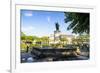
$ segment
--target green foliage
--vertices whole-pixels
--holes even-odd
[[[25,51],[27,47],[28,46],[24,43],[21,43],[21,50],[24,50]]]
[[[47,43],[49,42],[49,37],[45,36],[43,37],[41,37],[41,41]]]
[[[32,44],[32,47],[36,47],[40,48],[41,46],[41,44]]]
[[[73,33],[80,33],[80,34],[84,33],[84,32],[89,34],[89,29],[90,31],[89,25],[90,27],[90,22],[89,21],[90,17],[89,13],[77,13],[69,12],[65,12],[65,23],[71,22],[70,23],[70,24],[67,29],[69,30],[72,29],[73,31]]]
[[[24,40],[29,40],[33,41],[34,40],[33,36],[26,36],[26,39]]]
[[[39,38],[36,36],[26,36],[22,31],[21,34],[21,40],[33,41],[37,39]]]
[[[49,44],[43,44],[42,47],[49,47]]]
[[[72,39],[72,43],[75,44],[75,43],[78,44],[83,44],[85,42],[89,43],[89,35],[81,35],[77,36],[77,37]]]
[[[21,36],[21,40],[26,40],[26,36]]]
[[[21,36],[25,36],[27,35],[23,32],[21,32]]]

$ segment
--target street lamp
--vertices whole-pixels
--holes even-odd
[[[26,41],[25,44],[26,42],[27,48],[26,52],[28,53],[29,51],[30,45],[33,43],[30,41]]]

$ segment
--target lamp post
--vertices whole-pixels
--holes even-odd
[[[33,43],[30,41],[26,41],[25,44],[26,42],[27,48],[26,52],[28,53],[29,51],[30,45]]]

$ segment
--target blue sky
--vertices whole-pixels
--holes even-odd
[[[41,37],[42,36],[49,35],[54,33],[54,30],[56,30],[55,27],[55,23],[58,22],[60,26],[59,28],[62,33],[67,33],[65,34],[71,35],[72,34],[71,31],[68,31],[67,28],[69,24],[64,23],[64,17],[65,19],[64,14],[65,13],[61,12],[56,11],[58,12],[52,11],[44,11],[30,10],[21,10],[21,31],[25,33],[27,35],[31,35],[40,36]]]

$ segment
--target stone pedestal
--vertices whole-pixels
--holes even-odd
[[[55,43],[59,43],[60,39],[60,36],[61,32],[56,30],[55,32],[54,30],[54,41]]]

